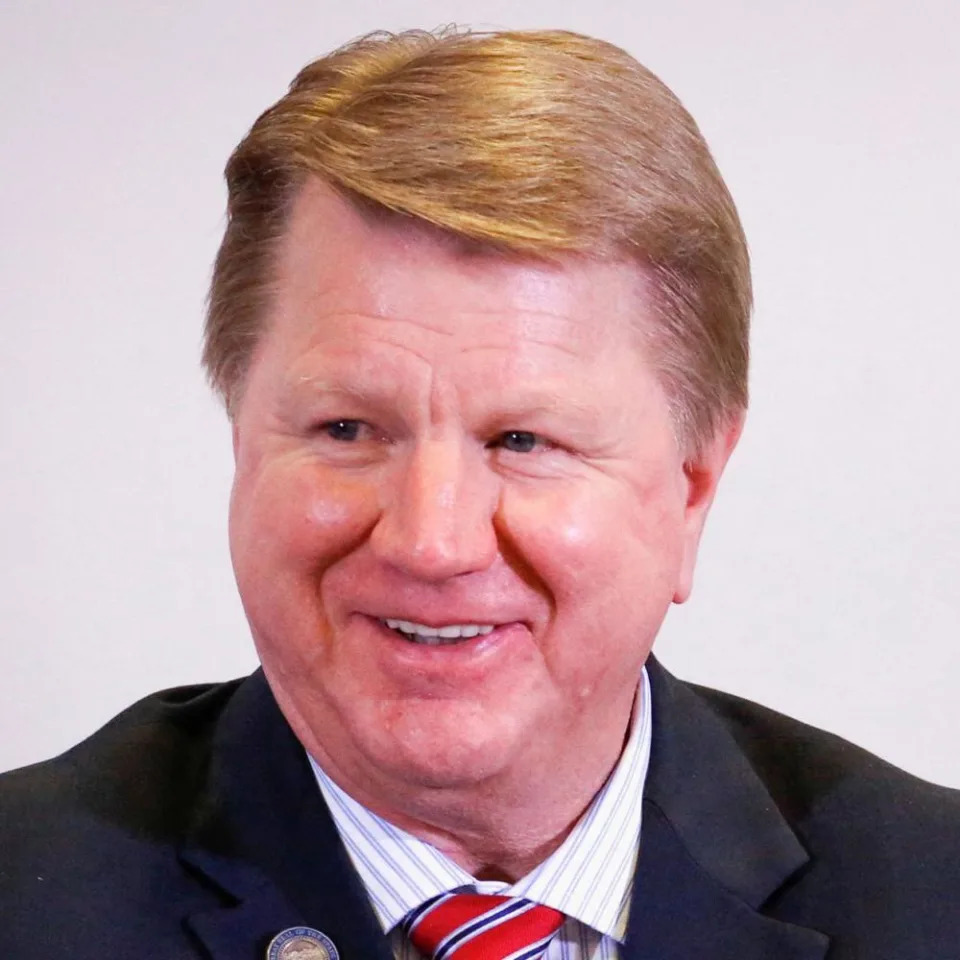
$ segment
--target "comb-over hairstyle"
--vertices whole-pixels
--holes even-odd
[[[210,379],[232,412],[239,401],[251,356],[269,307],[277,247],[299,186],[316,176],[367,211],[412,218],[495,253],[555,259],[567,255],[634,260],[648,272],[657,310],[656,330],[644,331],[672,406],[680,441],[695,448],[710,437],[719,424],[746,406],[750,286],[748,251],[735,207],[696,124],[671,91],[622,49],[599,40],[563,31],[477,33],[445,29],[435,32],[374,33],[355,41],[304,67],[283,98],[261,115],[227,162],[228,222],[212,275],[203,359]]]

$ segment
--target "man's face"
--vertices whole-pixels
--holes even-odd
[[[231,508],[231,545],[240,591],[264,668],[284,712],[307,749],[340,781],[375,800],[393,784],[461,788],[557,772],[581,749],[618,754],[642,667],[666,609],[687,591],[702,520],[726,451],[703,466],[686,462],[675,441],[666,397],[641,349],[637,328],[653,321],[638,267],[570,258],[559,266],[459,250],[414,227],[370,223],[318,183],[299,195],[279,258],[276,294],[235,421],[236,476]]]

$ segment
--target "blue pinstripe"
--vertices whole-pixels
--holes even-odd
[[[450,890],[464,890],[526,898],[564,912],[568,918],[545,952],[543,960],[618,960],[617,942],[623,942],[640,830],[642,793],[649,758],[651,711],[649,684],[644,671],[628,742],[612,774],[560,848],[534,870],[513,885],[476,880],[439,851],[365,809],[342,790],[311,760],[318,783],[353,863],[364,884],[384,931],[390,933],[395,960],[420,960],[420,955],[405,936],[404,921],[411,911]],[[518,955],[515,960],[538,956],[531,947]]]

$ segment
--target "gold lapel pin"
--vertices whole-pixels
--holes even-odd
[[[267,947],[266,960],[339,960],[339,954],[333,942],[322,932],[306,926],[286,928],[276,935]]]

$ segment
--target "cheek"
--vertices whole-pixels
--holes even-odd
[[[580,489],[571,488],[504,499],[504,523],[515,549],[551,605],[551,620],[545,634],[545,653],[554,674],[573,697],[586,702],[600,687],[609,693],[623,685],[631,688],[672,600],[680,568],[682,509],[666,488],[650,486],[642,490],[615,481]]]
[[[252,576],[257,582],[257,589],[270,591],[270,582],[309,575],[312,580],[353,547],[362,538],[375,517],[375,501],[367,487],[308,464],[281,461],[267,464],[245,475],[238,474],[231,497],[230,516],[230,536],[235,568],[243,590],[245,580]]]
[[[635,595],[638,584],[671,576],[680,559],[679,534],[683,517],[682,505],[669,486],[659,482],[642,486],[605,478],[603,482],[561,485],[553,489],[530,491],[514,490],[504,497],[501,514],[504,532],[524,564],[557,603],[571,599],[587,604],[592,596],[605,602],[618,592],[626,599]]]

